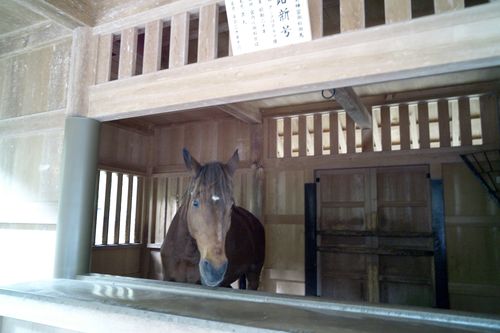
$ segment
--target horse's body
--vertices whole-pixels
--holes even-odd
[[[194,176],[185,199],[178,211],[174,217],[161,248],[161,255],[164,280],[191,283],[201,283],[211,286],[228,286],[239,278],[246,277],[248,281],[248,289],[258,289],[260,274],[264,262],[265,250],[265,238],[263,226],[255,216],[243,208],[235,206],[232,197],[232,185],[231,178],[235,167],[233,159],[238,158],[237,152],[227,165],[216,162],[201,166],[185,151],[184,156],[188,169],[194,169]]]

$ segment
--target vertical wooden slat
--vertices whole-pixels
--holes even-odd
[[[123,175],[122,173],[118,173],[117,187],[116,206],[115,220],[114,231],[114,238],[113,242],[114,244],[118,244],[119,243],[119,239],[120,229],[122,226],[120,225],[121,219],[121,211],[122,191],[123,179]]]
[[[408,105],[406,104],[402,104],[400,105],[399,106],[399,110],[400,138],[401,150],[409,150],[410,148],[410,141],[409,112]]]
[[[170,48],[169,57],[169,68],[173,68],[183,66],[187,64],[188,60],[189,32],[189,12],[184,12],[173,16],[171,24]]]
[[[217,57],[218,37],[218,16],[219,12],[218,9],[217,4],[210,4],[200,8],[199,21],[198,55],[198,62],[210,61]]]
[[[104,211],[103,218],[103,222],[102,237],[101,242],[103,245],[107,245],[108,241],[109,223],[110,201],[111,193],[111,177],[112,173],[108,171],[106,173],[106,179],[105,198]]]
[[[131,175],[127,175],[128,179],[127,200],[126,220],[125,231],[125,243],[128,244],[130,243],[130,238],[131,218],[132,202],[133,182],[133,176]]]
[[[434,0],[434,10],[436,14],[452,11],[465,8],[464,7],[464,0]]]
[[[351,118],[350,116],[346,114],[346,135],[347,153],[355,153],[356,151],[355,130],[355,123]]]
[[[308,1],[311,24],[311,28],[312,38],[315,39],[321,38],[323,35],[323,0],[310,0]]]
[[[291,157],[291,118],[289,117],[285,117],[284,120],[284,144],[283,148],[284,152],[283,154],[284,158],[287,158]]]
[[[141,232],[144,219],[143,220],[144,212],[143,208],[144,198],[144,177],[138,177],[137,181],[137,185],[136,208],[135,225],[134,236],[133,242],[138,243],[142,242]]]
[[[391,128],[390,108],[387,106],[382,106],[381,109],[381,128],[382,146],[382,150],[385,151],[389,151],[392,149]]]
[[[373,131],[372,129],[364,128],[366,129],[362,129],[362,152],[369,152],[373,151]]]
[[[323,138],[322,119],[322,115],[318,113],[314,115],[314,155],[317,156],[321,156],[323,152]]]
[[[332,112],[329,114],[330,128],[330,154],[332,155],[336,155],[339,153],[339,149],[338,124],[338,115],[336,112]]]
[[[459,112],[460,132],[460,136],[461,146],[472,145],[471,119],[470,114],[470,105],[468,97],[462,97],[458,99]]]
[[[418,104],[418,119],[419,137],[420,149],[430,148],[430,136],[429,123],[429,119],[428,102],[422,102]]]
[[[155,243],[156,228],[157,220],[157,194],[158,184],[158,180],[156,177],[152,179],[152,184],[151,189],[150,202],[151,206],[149,216],[150,214],[149,223],[149,231],[148,229],[149,234],[148,241],[151,243]]]
[[[450,133],[449,110],[449,104],[447,100],[438,100],[438,109],[439,131],[440,147],[450,147],[451,141]]]
[[[365,171],[365,225],[367,230],[375,232],[379,228],[378,223],[377,212],[379,211],[378,202],[377,171],[374,167]],[[380,301],[379,266],[379,256],[374,254],[367,256],[367,270],[368,300],[369,302],[376,303]],[[366,241],[366,245],[371,248],[379,248],[379,240],[377,236],[373,236],[371,237],[367,237]]]
[[[99,36],[98,47],[97,63],[96,78],[96,84],[107,82],[110,80],[112,54],[113,34],[107,34]]]
[[[365,26],[365,11],[364,0],[340,0],[340,22],[341,32],[347,32],[347,31],[363,29]]]
[[[268,157],[271,158],[276,158],[277,156],[277,120],[274,118],[270,118],[269,121],[269,129],[268,127],[269,132],[268,141],[269,153]]]
[[[165,229],[166,217],[166,205],[167,183],[167,177],[158,178],[157,193],[156,219],[155,232],[155,244],[163,241]]]
[[[143,74],[154,72],[160,70],[161,62],[162,39],[163,27],[163,21],[158,20],[151,22],[147,23],[145,27],[145,34],[143,64]]]
[[[120,47],[120,53],[119,64],[118,79],[130,77],[135,74],[137,53],[137,28],[129,28],[122,31]]]
[[[481,125],[481,129],[483,144],[497,144],[500,140],[500,132],[499,125],[497,108],[496,103],[496,97],[493,95],[484,95],[480,97],[480,105]]]
[[[411,19],[411,0],[385,0],[384,2],[385,20],[386,24],[394,23],[398,22],[407,21]]]
[[[302,157],[307,155],[307,121],[306,116],[300,115],[302,116],[299,116],[298,132],[299,152],[299,156]]]

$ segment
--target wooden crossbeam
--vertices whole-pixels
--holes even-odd
[[[260,110],[256,107],[255,107],[248,103],[235,103],[231,104],[222,105],[218,106],[219,109],[231,115],[244,122],[249,123],[258,124],[262,123],[262,118]]]
[[[341,104],[347,114],[361,128],[372,128],[372,121],[371,116],[359,97],[354,91],[352,87],[345,87],[336,89],[335,98],[339,104]]]

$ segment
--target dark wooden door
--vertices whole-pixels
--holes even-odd
[[[433,240],[430,210],[430,193],[427,166],[407,166],[376,168],[319,171],[316,175],[319,179],[318,194],[318,221],[317,225],[318,245],[318,295],[343,300],[378,302],[397,304],[431,306],[435,304],[433,261]]]

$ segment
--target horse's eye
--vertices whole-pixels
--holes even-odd
[[[200,204],[198,199],[194,199],[193,202],[193,206],[195,207],[199,207]]]
[[[212,196],[211,198],[214,203],[217,203],[220,199],[220,197],[216,195],[212,195]]]

